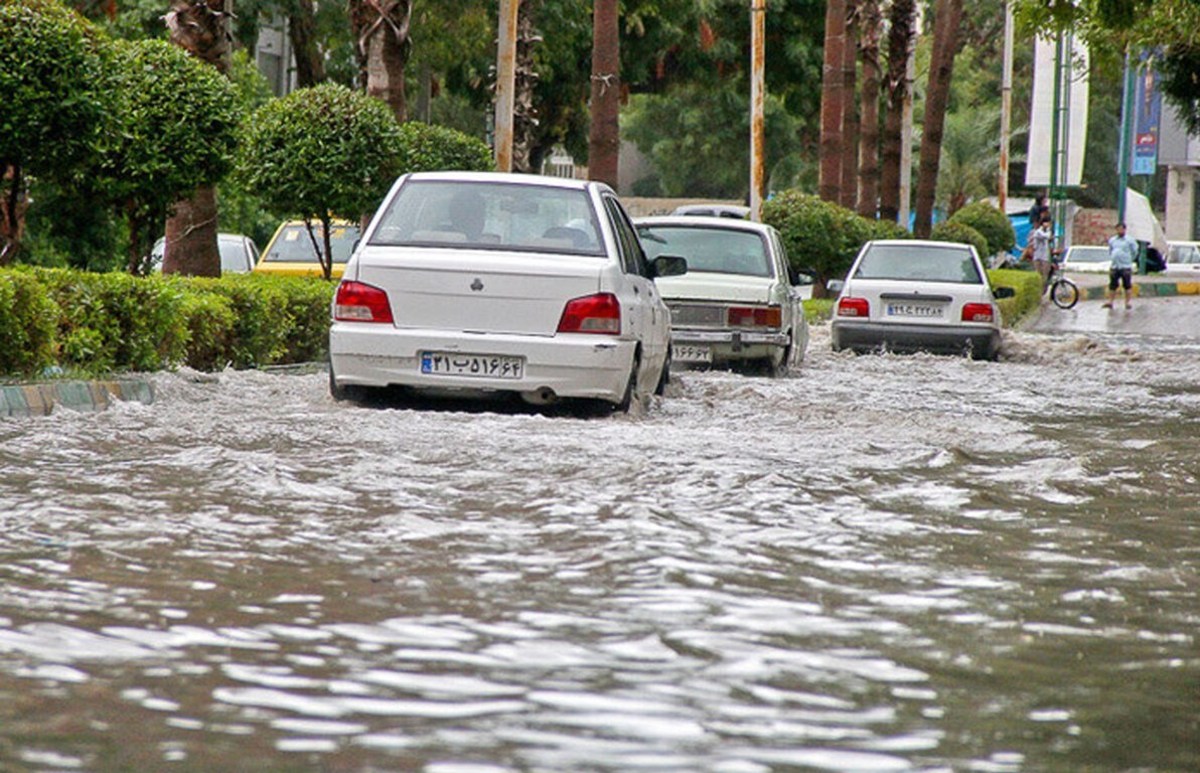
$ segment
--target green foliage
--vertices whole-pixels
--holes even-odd
[[[894,221],[882,219],[874,220],[867,220],[869,232],[869,240],[885,240],[908,239],[912,238],[912,234],[904,227]]]
[[[260,196],[269,209],[282,218],[301,217],[321,219],[333,216],[356,220],[365,212],[373,211],[396,176],[396,147],[400,129],[384,102],[329,82],[313,88],[297,90],[288,96],[265,104],[242,125],[242,141],[236,164],[236,181],[249,193]]]
[[[978,254],[982,257],[989,255],[987,239],[976,229],[962,222],[946,221],[934,225],[929,236],[933,240],[966,244],[973,246]]]
[[[985,201],[977,201],[962,208],[949,219],[949,223],[960,223],[971,227],[983,236],[986,242],[986,248],[980,255],[986,257],[1011,250],[1015,245],[1015,234],[1009,218],[996,207]]]
[[[1004,325],[1010,327],[1040,304],[1042,295],[1041,277],[1035,272],[1026,270],[1006,269],[996,269],[987,271],[991,287],[1009,287],[1014,289],[1016,293],[1015,297],[999,299],[996,302],[1000,309]]]
[[[0,273],[0,373],[13,374],[28,374],[37,373],[54,362],[53,344],[58,310],[35,275],[27,271],[15,270]]]
[[[816,197],[796,190],[787,190],[764,202],[762,209],[762,220],[779,231],[791,263],[798,268],[808,268],[816,273],[819,291],[823,291],[825,281],[844,275],[862,244],[871,237],[879,221],[868,221],[849,210]]]
[[[102,181],[92,178],[81,178],[64,183],[40,177],[30,185],[30,204],[27,214],[27,236],[20,261],[33,265],[67,267],[98,271],[120,270],[126,265],[129,236],[127,225],[105,198]]]
[[[495,169],[492,151],[483,141],[446,127],[413,122],[408,122],[401,126],[397,143],[397,168],[400,173],[448,170],[475,171],[490,171]]]

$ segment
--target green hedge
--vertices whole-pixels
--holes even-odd
[[[215,370],[230,366],[238,368],[321,360],[327,356],[329,306],[335,284],[311,278],[234,275],[218,279],[156,276],[142,278],[120,273],[101,273],[27,267],[0,271],[0,376],[38,375],[54,364],[73,374],[100,374],[124,371],[151,371],[185,365],[202,370]]]
[[[961,222],[945,221],[933,226],[929,238],[933,240],[966,244],[973,246],[980,258],[986,262],[989,256],[987,239],[977,230]]]
[[[987,271],[992,288],[1001,287],[1011,287],[1016,293],[1015,297],[997,300],[1005,326],[1011,327],[1026,314],[1039,306],[1042,296],[1041,277],[1034,271],[1011,269],[995,269]]]
[[[998,208],[985,201],[978,201],[964,207],[950,217],[948,222],[959,223],[973,228],[983,236],[987,244],[986,252],[979,253],[985,259],[996,254],[1010,251],[1015,245],[1015,232],[1008,217]]]

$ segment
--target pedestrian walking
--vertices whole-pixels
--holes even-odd
[[[1131,308],[1133,263],[1139,250],[1137,241],[1127,236],[1124,222],[1116,224],[1116,235],[1109,238],[1108,245],[1111,261],[1108,286],[1104,308],[1112,308],[1118,287],[1122,287],[1125,309]]]
[[[1052,231],[1050,218],[1048,214],[1042,217],[1037,226],[1029,235],[1029,244],[1032,248],[1032,259],[1035,269],[1042,279],[1042,288],[1044,292],[1050,269]]]

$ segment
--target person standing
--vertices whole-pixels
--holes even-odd
[[[1035,229],[1039,226],[1043,218],[1049,215],[1049,208],[1046,203],[1046,193],[1039,193],[1036,197],[1034,203],[1030,209],[1028,214],[1031,227]]]
[[[1108,288],[1103,308],[1112,308],[1118,286],[1123,289],[1125,309],[1131,309],[1133,264],[1139,249],[1137,241],[1127,236],[1124,222],[1116,225],[1116,235],[1109,238],[1108,245],[1111,262]]]
[[[1050,269],[1052,233],[1049,214],[1043,216],[1037,225],[1036,229],[1031,232],[1029,238],[1029,243],[1032,248],[1032,259],[1035,269],[1041,277],[1043,292],[1045,288]]]

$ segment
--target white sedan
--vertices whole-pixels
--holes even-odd
[[[957,243],[917,240],[883,240],[867,242],[861,249],[844,282],[831,282],[829,288],[839,293],[831,326],[832,349],[863,351],[887,350],[901,352],[926,351],[938,353],[968,354],[976,359],[995,359],[999,351],[1001,318],[995,299],[1014,296],[1013,288],[992,288],[982,264],[973,247]]]
[[[760,363],[773,375],[782,375],[804,357],[810,335],[802,304],[801,276],[791,269],[777,230],[765,224],[723,217],[682,216],[638,218],[636,226],[648,255],[679,255],[688,261],[688,274],[664,279],[658,285],[672,313],[673,362],[696,364]]]
[[[1073,245],[1068,247],[1063,257],[1061,268],[1066,271],[1093,273],[1108,273],[1111,266],[1112,259],[1107,246],[1083,245]]]
[[[676,256],[647,260],[631,223],[613,191],[601,183],[526,175],[449,172],[404,175],[396,182],[369,225],[347,266],[332,306],[330,387],[335,398],[358,397],[373,388],[400,386],[466,396],[511,393],[539,406],[567,398],[586,398],[622,409],[666,384],[671,323],[654,278],[686,271],[686,263]]]
[[[1175,276],[1191,276],[1200,278],[1200,242],[1169,242],[1167,252],[1165,274]]]

